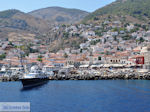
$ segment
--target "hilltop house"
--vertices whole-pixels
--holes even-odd
[[[90,37],[93,36],[91,37],[96,36],[95,32],[93,31],[85,31],[87,32],[83,32],[82,35],[83,37],[88,38],[86,37]]]

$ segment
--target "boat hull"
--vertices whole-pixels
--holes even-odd
[[[32,87],[41,85],[47,82],[48,80],[48,78],[33,78],[29,79],[20,79],[24,88]]]

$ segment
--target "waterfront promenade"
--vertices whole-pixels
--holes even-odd
[[[101,71],[80,71],[79,75],[78,73],[62,75],[58,74],[55,75],[50,77],[50,80],[120,80],[118,79],[125,80],[150,80],[150,72],[145,73],[141,73],[134,71],[123,71],[119,70],[113,71],[103,70],[99,70]]]
[[[58,73],[54,75],[49,77],[49,80],[150,80],[150,72],[139,72],[136,70],[131,69],[129,70],[118,69],[114,70],[105,69],[95,70],[91,69],[89,70],[72,70],[67,73]],[[6,77],[0,77],[0,81],[19,81],[19,77],[21,76],[18,75],[12,75],[14,76]]]

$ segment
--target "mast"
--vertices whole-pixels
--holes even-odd
[[[22,69],[22,72],[25,72],[25,69],[23,65],[23,52],[22,54],[21,49],[22,48],[18,47],[17,46],[18,58],[20,62],[20,65]]]

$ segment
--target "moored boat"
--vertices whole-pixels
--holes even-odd
[[[20,79],[24,88],[28,87],[32,87],[36,86],[41,85],[48,81],[49,77],[48,73],[47,75],[46,72],[44,72],[37,67],[38,66],[33,66],[32,68],[31,66],[31,70],[28,74],[24,74],[24,76]]]

